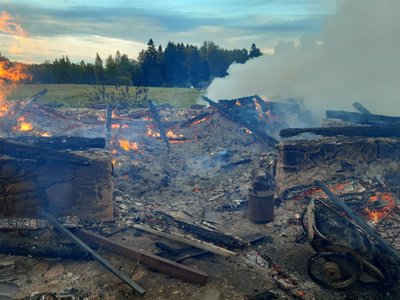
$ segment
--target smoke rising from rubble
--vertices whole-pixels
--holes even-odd
[[[303,99],[306,107],[321,115],[327,109],[354,110],[351,103],[358,101],[375,114],[400,115],[399,99],[400,93],[400,36],[398,32],[400,28],[400,0],[338,0],[337,5],[337,13],[327,19],[320,32],[314,36],[302,36],[299,45],[288,42],[281,42],[276,46],[274,55],[266,55],[250,60],[244,64],[234,64],[230,66],[227,77],[215,79],[207,90],[210,99],[229,99],[257,94],[273,99],[292,98]]]

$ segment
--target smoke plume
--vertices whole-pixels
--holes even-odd
[[[229,68],[227,77],[214,79],[208,90],[208,96],[212,99],[227,99],[257,94],[265,96],[269,99],[284,98],[303,98],[306,107],[320,114],[328,109],[353,110],[351,104],[357,100],[375,114],[400,115],[399,99],[400,95],[400,0],[338,0],[336,14],[328,18],[317,35],[301,37],[299,45],[281,42],[276,46],[274,55],[266,55],[250,60],[244,64],[233,64]]]

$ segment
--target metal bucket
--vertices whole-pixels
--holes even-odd
[[[270,190],[267,182],[263,181],[257,181],[253,183],[253,187],[249,194],[249,217],[253,222],[260,223],[265,223],[273,221],[274,217],[274,192]]]

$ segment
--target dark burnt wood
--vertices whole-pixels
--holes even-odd
[[[326,127],[304,128],[290,128],[284,129],[280,131],[280,137],[290,137],[295,136],[302,133],[310,133],[318,135],[327,136],[347,136],[370,137],[386,137],[395,138],[400,137],[400,128],[397,126],[346,126],[342,127]]]
[[[391,124],[396,125],[400,125],[400,117],[389,116],[373,114],[367,114],[354,112],[327,110],[326,113],[326,117],[329,118],[342,119],[340,120],[349,121],[358,124],[382,125],[389,125]]]

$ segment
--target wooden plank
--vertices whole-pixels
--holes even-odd
[[[133,227],[149,233],[169,239],[201,249],[220,255],[225,256],[232,256],[236,255],[236,253],[232,251],[226,249],[215,245],[198,240],[194,239],[189,239],[185,237],[174,234],[171,234],[156,230],[144,225],[134,225]]]
[[[132,247],[109,239],[105,237],[85,231],[77,230],[75,234],[90,244],[101,248],[125,257],[131,259],[138,261],[150,267],[151,268],[189,282],[199,284],[205,284],[208,277],[206,273],[175,262],[170,260]]]

